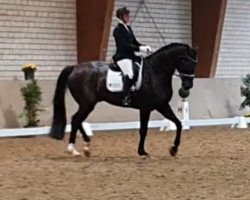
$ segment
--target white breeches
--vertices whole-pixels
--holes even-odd
[[[131,59],[122,59],[124,60],[117,61],[117,63],[124,75],[128,75],[129,78],[132,79],[134,74],[133,73],[133,64]]]

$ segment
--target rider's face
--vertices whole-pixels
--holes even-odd
[[[124,13],[123,18],[124,23],[128,23],[129,21],[129,14],[125,14]]]

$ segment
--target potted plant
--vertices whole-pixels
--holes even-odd
[[[245,85],[240,87],[241,96],[244,96],[245,98],[243,102],[241,104],[240,109],[244,109],[245,107],[249,107],[250,109],[250,74],[247,74],[246,77],[242,78],[242,80],[243,84]],[[250,112],[249,112],[244,116],[249,117],[250,117]]]
[[[34,79],[35,75],[35,72],[37,68],[36,64],[30,63],[26,63],[28,64],[24,64],[22,68],[23,73],[24,71],[24,76],[25,80],[30,80]]]
[[[43,110],[41,104],[41,100],[42,100],[41,96],[42,92],[40,87],[35,79],[35,72],[37,68],[35,64],[27,64],[23,65],[22,70],[24,73],[25,80],[29,80],[24,87],[21,88],[21,93],[25,102],[25,105],[23,111],[20,116],[24,127],[33,127],[38,126],[39,121],[38,118],[39,112]]]

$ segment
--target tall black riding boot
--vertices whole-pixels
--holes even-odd
[[[123,79],[123,89],[124,99],[122,100],[122,104],[125,106],[130,106],[131,104],[130,91],[132,84],[133,86],[133,81],[131,79],[130,80],[128,76],[125,76]]]

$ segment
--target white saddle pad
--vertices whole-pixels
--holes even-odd
[[[106,85],[108,90],[112,92],[122,92],[123,90],[122,72],[117,72],[110,69],[108,69],[106,81]],[[135,63],[139,66],[139,72],[137,81],[134,87],[134,84],[131,89],[134,91],[136,91],[140,89],[142,81],[142,74],[143,62],[142,60],[141,65],[139,63]]]

